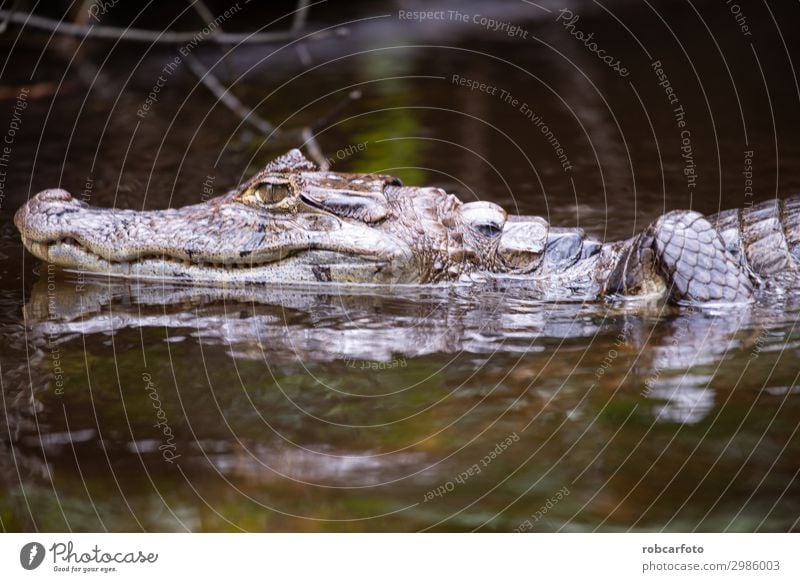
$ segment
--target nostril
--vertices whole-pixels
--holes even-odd
[[[18,209],[14,216],[14,222],[21,234],[23,242],[30,249],[29,242],[46,242],[51,239],[53,225],[58,223],[58,217],[67,213],[77,212],[80,208],[82,203],[73,198],[66,190],[56,188],[42,191],[35,195],[25,204]],[[32,252],[41,258],[45,258],[33,249]]]
[[[55,188],[57,189],[49,189],[38,193],[35,197],[38,200],[44,202],[59,202],[57,201],[66,202],[72,200],[71,194],[66,190]]]

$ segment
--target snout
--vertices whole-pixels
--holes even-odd
[[[15,224],[22,236],[23,240],[41,240],[42,236],[47,229],[48,224],[51,224],[66,212],[79,209],[82,204],[72,197],[68,191],[56,188],[42,191],[34,196],[16,212],[14,219]]]

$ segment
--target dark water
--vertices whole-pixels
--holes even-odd
[[[17,118],[0,210],[0,298],[2,405],[0,416],[0,526],[4,530],[139,531],[624,530],[797,531],[800,514],[799,294],[762,294],[754,307],[734,311],[676,308],[657,303],[540,303],[515,290],[469,288],[219,290],[128,284],[58,272],[24,254],[10,217],[32,192],[58,185],[99,206],[162,208],[200,201],[204,182],[219,195],[292,144],[266,140],[223,108],[183,67],[172,73],[147,114],[136,115],[177,47],[56,42],[15,27],[3,35],[1,133]],[[724,2],[575,3],[576,25],[630,72],[622,77],[570,34],[552,4],[513,2],[441,4],[469,15],[469,23],[439,20],[424,24],[398,19],[398,10],[422,7],[358,3],[312,9],[311,30],[370,16],[372,21],[347,25],[347,32],[284,47],[198,48],[195,53],[217,76],[260,115],[289,128],[315,122],[357,86],[364,96],[319,129],[317,139],[336,170],[393,172],[410,184],[439,184],[466,200],[489,199],[520,213],[545,215],[555,225],[579,225],[605,241],[628,236],[668,209],[691,207],[707,213],[787,194],[800,187],[797,58],[796,6],[746,6],[747,36]],[[521,26],[515,37],[471,21],[476,13]],[[251,30],[268,16],[233,19],[227,29]],[[498,88],[494,95],[460,86],[453,75]],[[138,26],[162,26],[170,20],[144,15]],[[657,70],[662,68],[678,101],[669,100]],[[18,106],[21,88],[31,88],[24,109]],[[175,27],[197,28],[191,17]]]

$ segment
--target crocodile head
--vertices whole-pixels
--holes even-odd
[[[244,282],[299,282],[420,283],[456,280],[480,272],[529,272],[537,267],[548,239],[548,223],[539,217],[507,217],[503,208],[488,202],[464,203],[439,188],[408,188],[391,176],[372,174],[348,174],[320,171],[296,149],[275,160],[239,188],[203,203],[175,209],[139,211],[90,207],[61,189],[45,190],[31,199],[14,217],[27,249],[41,259],[67,268],[120,276],[227,283]]]

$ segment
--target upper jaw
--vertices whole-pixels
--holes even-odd
[[[171,278],[205,281],[255,281],[259,282],[334,281],[388,283],[423,283],[457,278],[476,270],[528,273],[538,268],[549,225],[539,217],[511,217],[490,245],[471,231],[466,222],[471,221],[482,226],[499,211],[483,203],[462,204],[439,189],[414,189],[414,195],[363,201],[366,196],[359,195],[359,206],[349,206],[347,197],[336,194],[317,195],[313,201],[327,208],[317,208],[301,201],[290,208],[272,209],[241,203],[241,190],[189,207],[144,212],[94,208],[74,199],[65,190],[47,190],[38,194],[17,212],[15,221],[26,247],[40,259],[73,269],[130,277]],[[388,216],[413,217],[405,220]]]
[[[317,277],[312,268],[326,262],[402,266],[404,279],[409,277],[410,251],[402,242],[376,229],[321,212],[300,213],[295,215],[273,215],[235,202],[233,193],[203,204],[176,209],[144,212],[93,208],[74,199],[65,190],[47,190],[36,195],[16,213],[15,221],[26,247],[38,258],[69,268],[126,276],[181,277],[240,280],[247,275],[255,280]],[[291,273],[277,269],[279,263],[285,271],[291,264]]]

